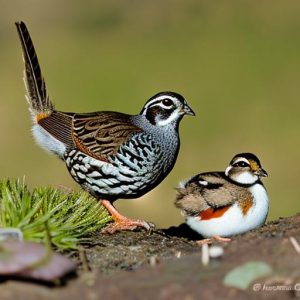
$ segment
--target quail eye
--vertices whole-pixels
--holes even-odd
[[[173,101],[169,99],[163,99],[162,102],[162,104],[168,107],[171,107],[173,105]]]
[[[232,165],[235,167],[243,167],[241,168],[247,167],[250,165],[246,163],[247,162],[241,161],[236,163]]]

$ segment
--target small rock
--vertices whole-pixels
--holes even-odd
[[[177,258],[180,258],[181,256],[181,251],[177,251],[175,254],[176,259]]]
[[[158,260],[157,256],[151,256],[149,259],[149,263],[151,267],[153,267],[157,265],[158,264]]]
[[[216,258],[220,257],[224,255],[224,249],[222,247],[218,246],[211,246],[209,249],[209,256],[212,258]]]
[[[23,240],[23,235],[22,231],[18,228],[0,228],[0,241],[10,240],[14,240],[21,241]]]

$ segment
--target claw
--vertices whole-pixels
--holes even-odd
[[[102,203],[112,216],[114,223],[110,224],[104,228],[101,232],[101,233],[108,234],[112,234],[119,231],[128,230],[134,230],[138,228],[143,228],[147,230],[148,232],[152,232],[155,227],[156,226],[152,223],[141,220],[134,220],[127,218],[120,214],[112,204],[107,200],[102,200]]]
[[[132,220],[124,217],[124,218],[116,220],[115,222],[105,227],[101,232],[101,233],[106,234],[112,234],[119,231],[130,230],[134,230],[138,228],[143,228],[150,232],[155,228],[155,224],[141,220]]]

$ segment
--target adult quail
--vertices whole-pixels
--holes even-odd
[[[56,155],[64,161],[73,179],[92,195],[101,200],[106,209],[111,213],[114,223],[105,228],[104,232],[111,233],[121,230],[132,230],[138,227],[149,229],[155,225],[141,220],[132,220],[121,215],[113,205],[114,201],[120,198],[136,198],[143,195],[155,187],[170,173],[176,161],[180,144],[178,132],[179,123],[184,115],[195,115],[193,111],[182,96],[173,92],[162,92],[155,95],[148,100],[139,115],[130,115],[118,112],[104,111],[89,113],[68,113],[55,110],[46,90],[45,82],[41,72],[34,46],[26,26],[23,22],[17,22],[16,24],[22,47],[25,66],[25,82],[27,90],[27,100],[29,104],[33,122],[32,132],[37,143],[43,148]]]

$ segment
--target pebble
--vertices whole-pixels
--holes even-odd
[[[216,258],[220,257],[224,255],[224,249],[222,247],[218,246],[213,246],[209,247],[209,256],[212,258]]]
[[[18,228],[0,228],[0,241],[9,240],[15,240],[22,241],[23,239],[23,235],[22,231]]]

